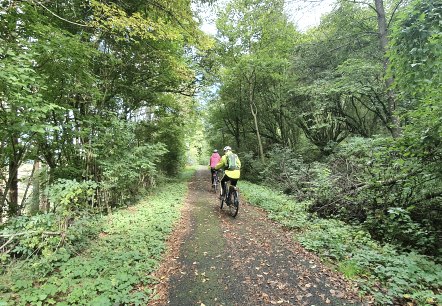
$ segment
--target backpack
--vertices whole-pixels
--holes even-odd
[[[226,156],[228,157],[226,158],[227,162],[227,169],[230,170],[240,170],[240,164],[238,156],[234,153],[232,153]]]

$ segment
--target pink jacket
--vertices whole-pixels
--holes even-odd
[[[217,153],[213,153],[210,158],[210,167],[213,168],[217,165],[221,158],[219,154]]]

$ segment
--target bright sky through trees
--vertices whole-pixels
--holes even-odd
[[[319,25],[321,16],[326,13],[330,12],[335,2],[334,0],[314,1],[310,1],[288,0],[286,4],[286,12],[291,21],[295,23],[300,31],[305,31],[314,26]],[[214,35],[216,34],[216,27],[215,23],[216,13],[216,9],[212,6],[199,4],[198,7],[194,6],[194,10],[198,12],[203,21],[201,28],[204,32]],[[224,7],[228,0],[219,0],[217,6],[220,8]]]
[[[288,0],[286,6],[286,11],[291,20],[295,23],[300,31],[305,31],[314,26],[319,25],[321,16],[331,11],[335,2],[334,0],[310,1]]]

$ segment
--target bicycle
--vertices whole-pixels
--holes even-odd
[[[212,191],[213,189],[214,193],[216,193],[218,189],[218,186],[220,182],[218,174],[218,170],[215,170],[212,175]]]
[[[231,216],[235,218],[238,213],[239,207],[239,188],[235,186],[231,185],[231,181],[228,181],[226,186],[226,190],[227,190],[226,194],[222,195],[222,188],[220,188],[220,208],[222,211],[224,204],[225,202],[227,206]]]

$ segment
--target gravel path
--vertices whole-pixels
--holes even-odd
[[[277,305],[362,305],[353,287],[341,277],[322,264],[316,256],[306,251],[291,238],[293,234],[267,219],[265,212],[242,201],[237,218],[233,218],[224,211],[219,209],[219,202],[215,194],[210,192],[210,171],[200,169],[190,183],[189,193],[183,213],[183,218],[169,241],[169,250],[168,255],[156,276],[163,281],[157,288],[160,299],[156,301],[152,305]]]

